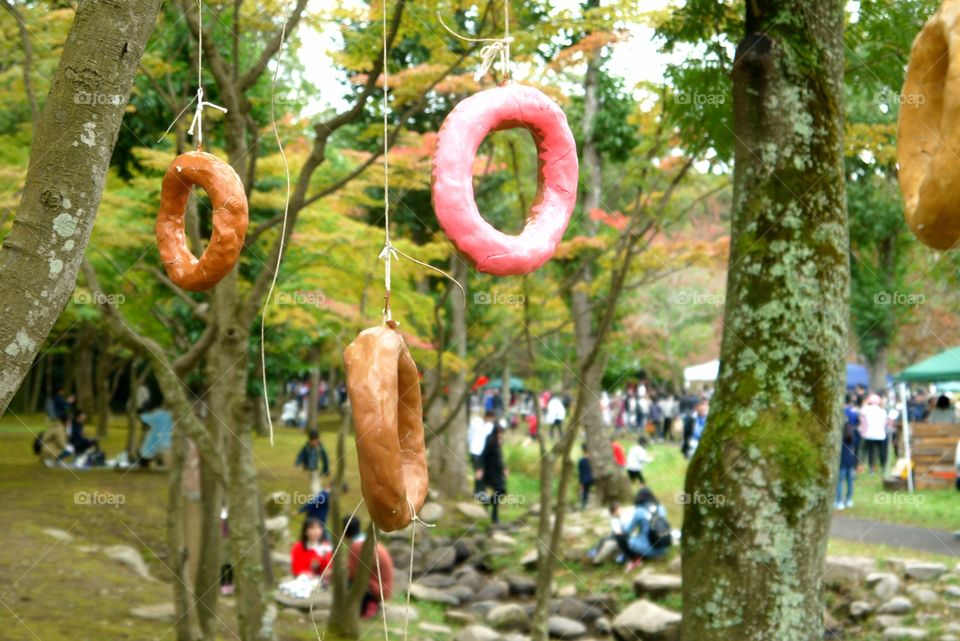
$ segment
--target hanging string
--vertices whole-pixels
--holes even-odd
[[[391,300],[390,300],[392,287],[391,268],[393,260],[398,260],[397,252],[391,244],[390,225],[389,166],[389,124],[388,120],[389,108],[389,92],[387,0],[382,0],[382,55],[383,91],[382,95],[383,127],[384,202],[384,211],[385,241],[384,246],[378,258],[385,262],[385,273],[384,282],[385,286],[383,316],[384,323],[392,322]]]
[[[271,414],[269,389],[267,383],[265,348],[265,331],[270,304],[277,283],[285,248],[291,190],[291,173],[283,144],[278,129],[275,110],[276,106],[275,97],[276,87],[281,66],[280,62],[285,46],[289,0],[285,0],[283,7],[280,46],[278,50],[277,60],[272,79],[270,108],[272,128],[283,164],[286,178],[286,190],[283,217],[279,240],[279,250],[269,289],[263,304],[260,327],[260,353],[264,408],[268,423],[270,445],[274,446],[274,428]]]
[[[438,273],[456,285],[463,294],[464,307],[466,304],[466,292],[464,286],[451,275],[445,271],[410,256],[392,244],[390,229],[389,166],[389,93],[387,0],[383,0],[382,7],[383,96],[382,100],[383,122],[383,157],[384,179],[384,213],[385,239],[384,246],[377,259],[384,261],[384,282],[385,292],[384,296],[383,319],[384,323],[393,323],[391,305],[392,283],[392,261],[397,260],[401,256],[419,265]]]
[[[411,589],[413,581],[414,567],[414,559],[415,543],[417,524],[420,524],[428,528],[432,528],[436,526],[425,522],[420,519],[416,512],[414,505],[408,498],[408,504],[412,517],[411,536],[410,559],[408,581],[408,588],[406,596],[405,613],[405,617],[403,631],[403,641],[407,641],[408,631],[409,617],[411,605]]]
[[[379,544],[377,536],[377,529],[375,525],[372,528],[374,544],[374,553],[380,600],[385,641],[389,641],[389,636],[387,616],[387,612],[384,594],[382,578],[379,549]]]
[[[202,0],[197,0],[198,16],[198,40],[197,63],[197,91],[195,96],[176,117],[158,141],[159,143],[171,131],[180,118],[192,104],[196,103],[196,109],[188,133],[195,138],[197,151],[203,151],[203,137],[202,114],[204,108],[208,107],[216,109],[226,114],[228,109],[205,100],[203,86],[203,11]]]
[[[314,595],[323,586],[323,580],[327,573],[333,566],[334,560],[343,543],[346,536],[346,528],[344,525],[340,538],[335,546],[329,562],[322,572],[318,579],[317,584],[310,596],[311,601],[310,606],[310,617],[314,627],[318,640],[323,641],[325,634],[322,635],[317,625],[314,613],[315,600]],[[347,521],[352,521],[364,503],[364,499],[361,499]]]
[[[445,30],[453,36],[465,42],[478,43],[489,43],[480,49],[481,64],[474,76],[474,80],[478,82],[492,70],[495,62],[499,57],[500,67],[504,82],[512,81],[511,55],[510,47],[514,40],[510,31],[510,5],[509,0],[504,0],[504,34],[502,38],[475,38],[462,36],[446,24],[441,14],[437,11],[437,18]]]

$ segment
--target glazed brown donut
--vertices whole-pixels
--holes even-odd
[[[935,249],[946,250],[956,245],[960,238],[960,122],[960,45],[960,0],[946,0],[935,14],[925,25],[913,44],[900,103],[898,143],[899,179],[905,202],[905,214],[908,225],[920,241]]]
[[[394,326],[381,326],[363,331],[345,351],[346,383],[354,420],[362,494],[373,522],[384,531],[396,531],[407,526],[424,503],[429,485],[422,414],[422,402],[418,370],[404,340]]]
[[[155,230],[157,242],[164,268],[172,281],[181,288],[191,291],[203,291],[212,288],[234,268],[242,249],[248,225],[248,205],[243,184],[234,169],[227,163],[208,153],[196,151],[179,155],[167,170],[162,182],[160,205]],[[199,260],[188,250],[184,228],[184,214],[191,188],[195,185],[203,188],[210,198],[213,210],[213,231],[208,245]]]

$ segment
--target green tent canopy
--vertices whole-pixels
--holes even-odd
[[[904,370],[897,376],[897,380],[906,381],[935,382],[947,382],[960,380],[960,347],[954,347],[920,362]]]

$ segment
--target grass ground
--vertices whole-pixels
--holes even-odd
[[[170,623],[146,621],[130,616],[130,607],[168,602],[171,598],[166,567],[165,525],[168,481],[165,473],[135,470],[127,472],[50,470],[40,465],[31,450],[33,434],[44,428],[41,416],[0,418],[0,638],[11,641],[57,641],[174,639]],[[879,482],[860,481],[854,515],[946,528],[960,527],[960,503],[953,492],[923,492],[925,500],[909,506],[875,498],[880,493]],[[263,438],[254,443],[263,494],[277,490],[306,491],[307,476],[292,465],[303,438],[298,431],[278,427],[274,448]],[[522,516],[539,497],[539,455],[534,445],[515,439],[508,445],[509,490],[517,499],[503,511],[506,522]],[[646,468],[646,477],[667,507],[672,522],[679,527],[683,506],[676,497],[682,491],[685,463],[675,446],[654,446],[655,461]],[[556,585],[576,584],[579,590],[614,591],[624,603],[632,597],[619,567],[594,568],[566,561],[558,566]],[[141,580],[91,546],[132,545],[143,554],[155,581]],[[315,639],[313,628],[305,616],[283,611],[277,624],[280,641]],[[832,553],[939,558],[884,547],[831,542]],[[353,445],[348,441],[347,454],[349,492],[345,501],[350,509],[360,500]],[[103,447],[109,454],[119,451],[126,441],[123,421],[114,422]],[[230,599],[221,599],[219,616],[224,624],[223,638],[234,638],[229,629],[234,618]],[[333,417],[326,417],[321,424],[325,443],[333,455],[337,423]],[[443,622],[443,608],[418,603],[421,620]],[[75,540],[61,543],[44,532],[47,527],[67,531]],[[526,549],[500,561],[513,567]],[[670,597],[664,604],[679,608],[679,597]],[[372,635],[382,635],[382,628],[365,628]],[[85,501],[77,496],[100,497]]]

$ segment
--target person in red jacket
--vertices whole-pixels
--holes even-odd
[[[621,468],[625,467],[627,463],[627,457],[623,446],[612,436],[610,438],[613,458],[617,466]]]
[[[332,555],[332,548],[328,540],[324,526],[320,520],[312,518],[306,518],[303,523],[300,539],[293,544],[291,551],[291,573],[296,577],[303,575],[310,575],[319,577],[329,565]]]
[[[367,588],[361,607],[361,616],[366,619],[375,616],[379,611],[381,600],[381,584],[382,586],[382,599],[385,603],[392,597],[394,578],[394,565],[390,554],[382,544],[377,543],[375,550],[377,557],[371,564]],[[348,575],[352,581],[357,574],[365,539],[361,534],[361,524],[358,517],[348,518],[345,523],[345,537],[350,540],[350,555],[348,563]],[[380,578],[376,575],[379,562]]]

